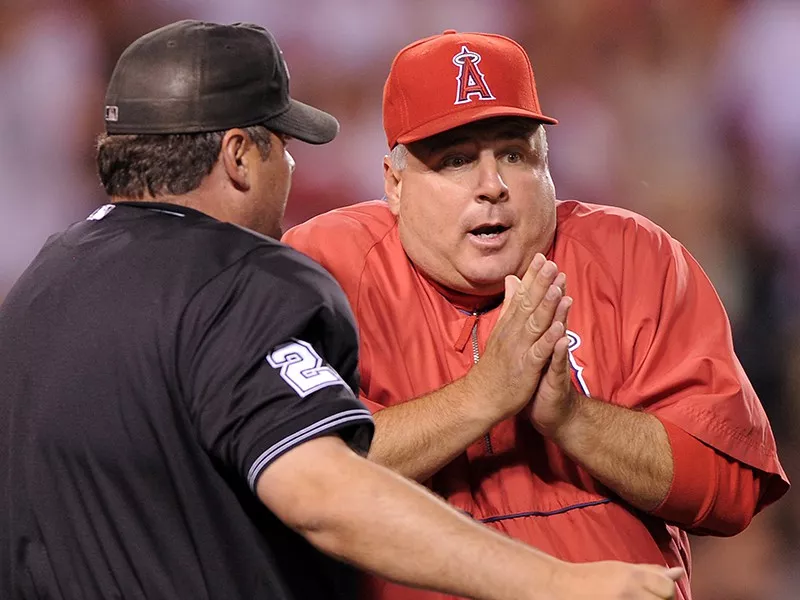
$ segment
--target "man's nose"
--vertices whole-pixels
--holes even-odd
[[[504,181],[499,170],[496,157],[486,155],[480,157],[478,167],[478,179],[477,196],[480,201],[496,203],[507,201],[509,196],[508,187]]]

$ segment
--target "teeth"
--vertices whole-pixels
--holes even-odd
[[[508,228],[501,226],[486,226],[478,227],[472,230],[473,235],[497,235],[505,231]]]

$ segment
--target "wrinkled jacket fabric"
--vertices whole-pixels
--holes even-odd
[[[758,511],[784,493],[789,485],[777,457],[774,437],[760,403],[734,354],[728,317],[703,270],[680,244],[651,222],[625,210],[567,201],[558,201],[556,237],[547,255],[567,274],[568,292],[574,299],[569,318],[570,362],[573,382],[583,393],[618,405],[655,414],[722,453],[769,475],[758,505]],[[361,338],[362,399],[374,411],[422,396],[465,375],[483,351],[501,310],[498,302],[479,310],[476,299],[449,292],[427,280],[411,263],[402,248],[395,218],[384,201],[374,201],[334,210],[290,230],[283,240],[321,263],[342,285],[356,314]],[[690,567],[689,546],[685,530],[626,505],[519,416],[500,423],[428,481],[429,488],[472,517],[559,558],[571,561],[616,560]],[[444,598],[370,578],[366,597],[393,600]],[[686,578],[678,583],[680,599],[691,599]]]

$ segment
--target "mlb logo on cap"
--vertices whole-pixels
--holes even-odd
[[[117,122],[119,118],[119,110],[117,106],[105,106],[105,121],[110,122]]]
[[[383,123],[389,147],[413,142],[474,121],[497,116],[517,116],[530,118],[548,124],[557,124],[557,120],[542,113],[539,104],[532,67],[525,51],[517,42],[501,35],[480,33],[459,33],[453,30],[448,30],[441,34],[418,41],[404,48],[396,55],[384,87],[383,104]]]

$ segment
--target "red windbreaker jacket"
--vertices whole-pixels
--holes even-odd
[[[574,299],[569,322],[570,355],[573,383],[586,395],[656,415],[670,429],[717,451],[758,481],[750,507],[744,502],[741,511],[758,512],[789,489],[766,415],[734,352],[728,318],[714,289],[699,265],[680,244],[646,218],[624,210],[569,201],[558,201],[556,235],[548,256],[566,273],[568,292]],[[478,359],[499,316],[499,306],[485,312],[474,310],[475,302],[431,283],[408,259],[400,243],[396,221],[385,202],[372,201],[328,212],[288,231],[283,240],[322,264],[342,285],[352,305],[359,327],[362,400],[374,411],[422,396],[465,375]],[[611,559],[691,568],[687,532],[728,534],[701,523],[668,522],[655,515],[671,513],[667,505],[655,514],[644,514],[618,499],[521,417],[503,421],[427,482],[432,490],[474,518],[559,558],[579,562]],[[370,578],[366,597],[384,600],[443,598]],[[687,579],[679,582],[679,599],[691,599]]]

